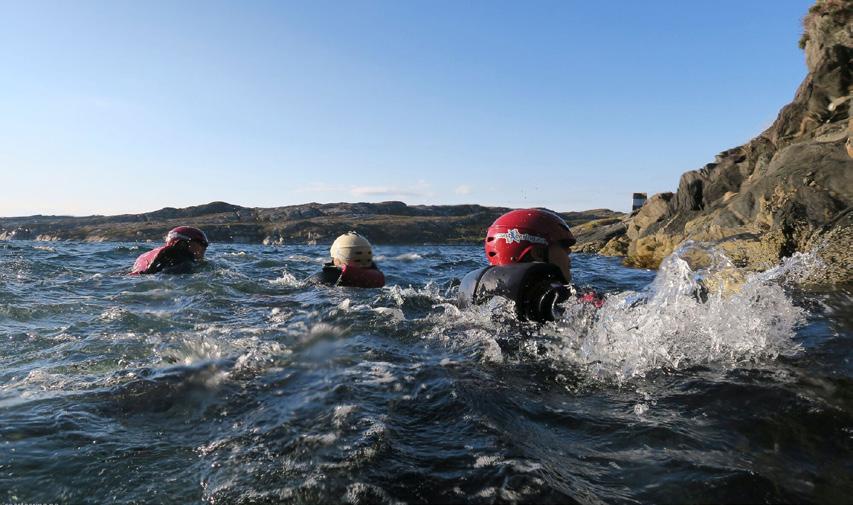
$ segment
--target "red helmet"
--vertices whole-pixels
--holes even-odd
[[[489,262],[494,265],[503,265],[520,262],[534,247],[541,246],[547,247],[557,242],[567,248],[576,242],[566,222],[557,214],[549,210],[533,208],[534,209],[522,209],[511,211],[501,216],[489,227],[485,241],[485,251]]]
[[[197,228],[184,226],[179,226],[169,231],[165,238],[166,244],[167,246],[171,246],[183,240],[190,241],[198,241],[206,247],[210,244],[204,232]]]

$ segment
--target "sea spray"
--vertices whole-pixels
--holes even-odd
[[[644,290],[628,290],[607,294],[605,303],[598,311],[590,304],[574,299],[566,303],[563,317],[557,322],[538,325],[516,321],[511,302],[500,298],[460,311],[438,293],[428,289],[417,294],[433,299],[436,312],[428,317],[435,325],[430,334],[456,350],[477,348],[481,361],[502,363],[507,356],[514,362],[534,361],[553,367],[581,368],[588,376],[618,383],[659,370],[677,369],[699,364],[718,363],[726,366],[798,353],[801,349],[795,338],[796,329],[805,321],[805,311],[794,303],[785,288],[810,277],[821,264],[814,254],[798,254],[785,260],[778,266],[763,272],[747,273],[735,267],[722,251],[705,244],[687,243],[663,261],[653,281]]]
[[[794,339],[796,327],[804,322],[805,312],[793,303],[780,282],[793,275],[801,276],[814,259],[808,255],[802,255],[766,272],[748,275],[738,271],[721,252],[709,247],[691,243],[684,246],[663,261],[655,279],[646,290],[639,292],[626,291],[608,296],[604,305],[592,318],[574,318],[588,308],[575,303],[559,324],[564,336],[559,347],[552,345],[550,351],[555,356],[585,365],[593,375],[622,381],[660,369],[675,369],[697,364],[717,362],[730,365],[763,358],[771,359],[780,354],[793,354],[801,349]],[[588,321],[589,326],[577,325],[579,321]],[[705,261],[695,262],[696,256],[704,257]]]

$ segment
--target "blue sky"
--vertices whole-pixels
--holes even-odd
[[[702,167],[720,151],[744,143],[770,125],[806,74],[803,53],[796,45],[810,0],[643,1],[316,1],[103,1],[0,1],[0,215],[59,214],[112,214],[200,204],[218,200],[249,206],[274,206],[310,202],[401,200],[411,204],[477,203],[515,207],[546,206],[562,211],[605,207],[627,211],[632,191],[674,191],[681,172]]]

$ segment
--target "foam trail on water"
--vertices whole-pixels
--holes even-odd
[[[379,255],[375,257],[375,261],[382,261],[391,260],[407,262],[412,262],[422,260],[423,256],[419,254],[415,253],[404,253],[396,256],[390,257],[383,255]]]

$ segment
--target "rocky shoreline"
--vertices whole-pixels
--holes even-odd
[[[624,235],[617,233],[585,246],[589,251],[624,256],[628,265],[655,269],[664,258],[686,240],[716,243],[738,266],[760,271],[797,252],[816,252],[826,266],[820,278],[827,282],[850,282],[853,259],[853,143],[853,120],[849,117],[853,90],[853,1],[819,0],[805,16],[801,46],[805,52],[808,73],[791,103],[783,107],[774,123],[749,143],[720,153],[713,162],[682,175],[676,192],[653,195],[640,210],[623,220]],[[608,224],[606,229],[616,230],[616,224]]]

